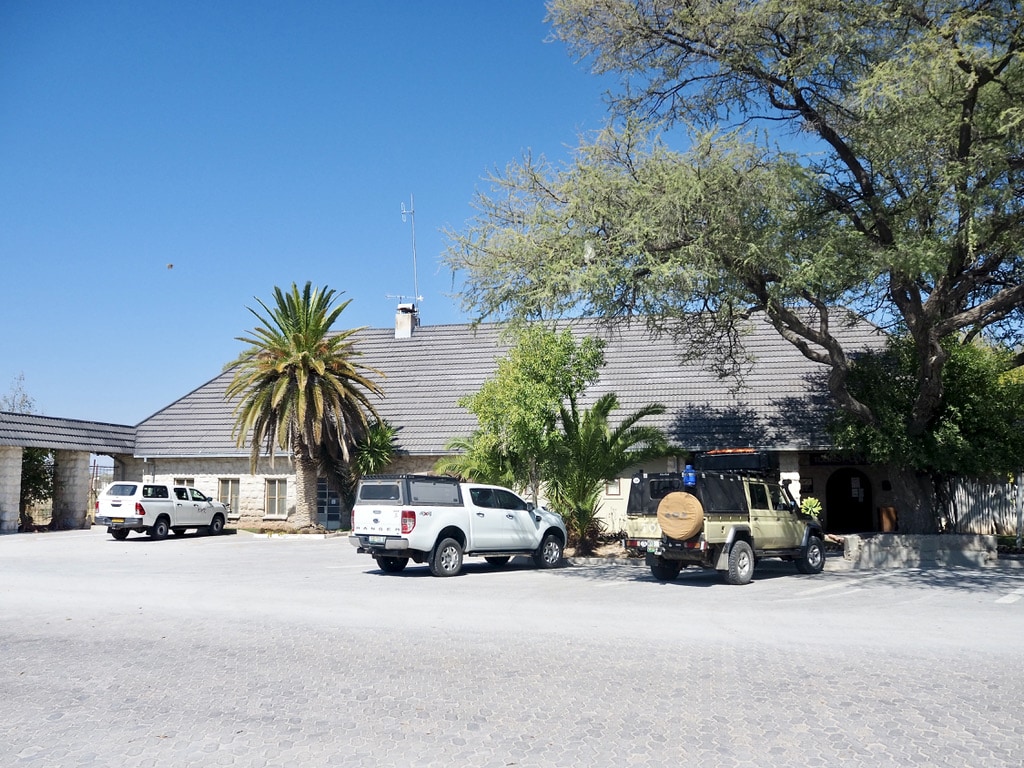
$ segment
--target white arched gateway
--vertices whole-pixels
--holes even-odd
[[[18,529],[23,450],[27,448],[40,448],[54,451],[54,473],[53,517],[60,528],[79,528],[86,524],[90,491],[89,455],[132,456],[136,427],[0,411],[0,534],[16,533]]]

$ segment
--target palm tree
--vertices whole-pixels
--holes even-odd
[[[339,485],[353,448],[368,433],[367,413],[379,419],[369,395],[383,396],[379,386],[365,374],[380,372],[352,361],[357,355],[351,337],[361,328],[331,334],[331,329],[350,300],[334,306],[336,292],[326,287],[314,289],[308,281],[301,292],[295,283],[287,293],[275,286],[273,308],[257,299],[264,313],[248,308],[261,324],[237,340],[251,345],[225,368],[238,367],[225,396],[241,398],[235,409],[235,438],[241,447],[251,433],[250,470],[255,473],[262,446],[274,461],[275,449],[291,450],[295,463],[297,504],[294,525],[300,529],[315,526],[318,474],[324,472]]]
[[[602,528],[598,515],[602,490],[605,483],[618,477],[629,467],[672,454],[673,450],[660,429],[638,424],[645,417],[663,414],[666,408],[659,404],[651,404],[629,415],[614,429],[609,426],[609,416],[618,406],[617,396],[612,392],[599,398],[591,408],[580,414],[573,399],[560,409],[561,431],[555,440],[555,448],[546,465],[547,491],[554,508],[564,514],[579,553],[588,554],[593,551]]]
[[[453,475],[462,479],[510,487],[515,487],[517,476],[512,458],[500,448],[498,437],[492,433],[477,429],[470,437],[459,437],[451,439],[445,446],[446,450],[458,452],[442,458],[435,463],[434,470],[441,474]]]

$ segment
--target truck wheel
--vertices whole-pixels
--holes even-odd
[[[220,514],[216,514],[207,529],[207,533],[210,535],[218,535],[222,533],[224,528],[224,519]]]
[[[724,573],[727,583],[734,585],[743,585],[749,583],[752,577],[755,563],[753,552],[747,541],[739,540],[732,545],[728,558],[728,570]]]
[[[129,532],[127,529],[113,529],[109,531],[112,537],[116,540],[121,541],[125,540],[128,536]]]
[[[409,562],[408,558],[385,556],[377,557],[377,563],[380,569],[386,573],[397,573],[403,571]]]
[[[509,562],[510,558],[509,556],[492,556],[484,558],[486,562],[495,567],[499,567],[503,566]]]
[[[533,555],[534,562],[537,567],[546,569],[555,567],[561,563],[563,552],[563,546],[559,537],[554,534],[547,534],[538,548]]]
[[[461,571],[463,556],[462,548],[458,541],[452,538],[447,538],[440,541],[432,552],[430,560],[430,571],[435,576],[444,577],[457,575]]]
[[[651,564],[651,572],[654,577],[660,581],[674,581],[678,576],[683,565],[677,561],[664,560],[659,558],[657,562]]]
[[[796,558],[796,566],[800,573],[807,574],[816,574],[821,572],[824,568],[825,558],[824,546],[820,538],[816,536],[811,536],[808,541],[807,547],[801,555]]]
[[[166,518],[161,517],[149,530],[149,536],[155,540],[162,540],[166,538],[169,532],[169,526]]]

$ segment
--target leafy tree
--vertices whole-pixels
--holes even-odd
[[[274,461],[275,449],[290,449],[295,461],[297,506],[295,524],[301,528],[315,525],[318,475],[324,475],[335,488],[344,488],[353,449],[368,434],[367,414],[377,417],[369,395],[382,396],[379,386],[366,374],[380,372],[354,362],[359,353],[353,348],[352,336],[360,329],[337,332],[330,331],[351,300],[335,305],[336,291],[325,287],[313,289],[309,281],[300,292],[295,283],[287,293],[275,286],[273,307],[258,299],[262,312],[248,308],[261,324],[237,340],[250,345],[226,368],[238,367],[226,391],[227,398],[238,397],[235,434],[240,446],[251,440],[251,471],[255,472],[262,446]]]
[[[944,340],[950,358],[943,370],[944,401],[930,431],[914,437],[905,428],[912,411],[916,389],[913,342],[905,338],[894,338],[884,351],[870,353],[857,361],[850,373],[850,389],[878,415],[878,423],[870,425],[841,412],[833,428],[836,443],[864,454],[869,460],[927,473],[935,484],[951,474],[992,475],[1018,471],[1024,464],[1024,378],[1014,371],[1009,353],[979,344],[961,344],[953,340]]]
[[[33,522],[28,510],[32,505],[52,498],[54,461],[52,451],[44,448],[23,448],[19,508],[20,530],[31,530]],[[0,398],[0,410],[15,413],[29,414],[36,412],[34,399],[25,391],[23,374],[19,374],[14,380],[8,393]]]
[[[905,329],[912,343],[912,398],[904,429],[913,441],[931,431],[944,407],[944,369],[951,356],[950,338],[966,343],[982,336],[1020,350],[1024,335],[1024,81],[1024,19],[1016,2],[877,3],[866,0],[687,0],[550,0],[548,8],[555,35],[599,74],[619,76],[622,86],[610,99],[617,128],[582,143],[574,162],[560,169],[529,156],[492,179],[494,187],[477,196],[478,216],[463,233],[451,232],[446,261],[465,277],[465,305],[482,316],[547,317],[581,313],[609,317],[644,313],[655,327],[685,335],[696,349],[713,347],[725,369],[741,364],[743,320],[757,311],[806,356],[828,368],[828,387],[840,407],[868,426],[879,426],[880,415],[850,387],[852,350],[845,345],[842,330],[851,313],[890,329]],[[690,141],[686,154],[670,152],[662,142],[681,133]]]
[[[603,341],[586,338],[577,343],[569,329],[558,332],[539,326],[529,326],[520,330],[515,344],[506,357],[499,360],[495,376],[484,384],[478,392],[460,399],[459,403],[477,416],[481,432],[489,437],[473,436],[474,446],[483,453],[473,453],[472,458],[499,462],[505,477],[515,478],[513,485],[529,489],[535,503],[540,491],[542,462],[550,449],[560,407],[565,401],[574,402],[587,385],[596,380],[599,368],[603,365]]]
[[[553,448],[544,468],[547,491],[554,507],[564,515],[579,554],[590,554],[594,549],[603,527],[598,516],[604,484],[618,477],[629,467],[674,453],[661,429],[638,424],[644,418],[665,413],[664,405],[651,404],[627,416],[614,428],[609,423],[610,415],[618,406],[618,397],[613,393],[607,393],[599,398],[593,406],[581,413],[574,401],[560,408],[561,430],[553,441]]]

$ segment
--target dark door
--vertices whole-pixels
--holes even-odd
[[[835,471],[827,481],[825,510],[826,518],[826,529],[832,533],[849,533],[872,532],[877,530],[873,507],[872,492],[870,481],[864,473],[852,468],[844,468]]]

